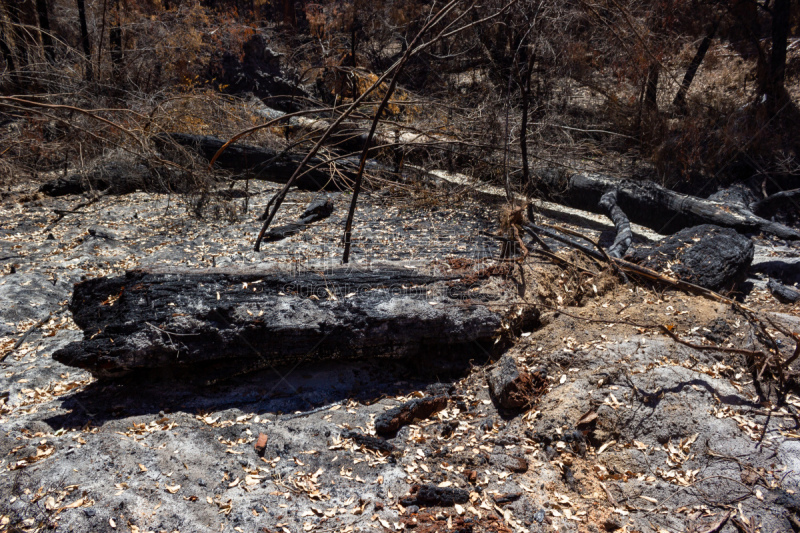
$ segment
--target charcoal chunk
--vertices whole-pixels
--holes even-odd
[[[488,375],[488,382],[491,395],[498,407],[504,409],[518,409],[530,405],[535,398],[536,387],[531,376],[527,371],[520,369],[512,356],[506,354],[500,358]]]
[[[652,269],[697,285],[716,291],[733,289],[739,282],[743,281],[754,257],[754,246],[751,240],[732,229],[707,224],[684,229],[655,244],[637,246],[626,255],[626,259]]]
[[[380,435],[393,435],[402,427],[412,423],[416,420],[420,420],[425,419],[445,408],[447,404],[447,398],[442,396],[437,397],[428,397],[415,399],[382,413],[375,421],[376,432]]]
[[[401,502],[405,506],[415,505],[424,506],[452,506],[456,504],[463,504],[469,502],[469,491],[454,487],[440,487],[433,485],[423,485],[412,489],[417,491]]]

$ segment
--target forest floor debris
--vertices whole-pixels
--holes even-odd
[[[743,355],[690,348],[655,328],[645,329],[631,323],[663,324],[680,338],[703,346],[752,347],[756,332],[726,304],[679,292],[619,283],[610,272],[593,277],[531,257],[523,265],[499,266],[490,257],[497,245],[478,233],[497,229],[488,209],[466,199],[459,203],[404,193],[368,195],[359,214],[361,258],[455,262],[506,276],[509,295],[537,303],[541,315],[511,325],[514,341],[505,354],[520,370],[543,377],[539,399],[520,413],[498,412],[486,381],[497,355],[461,362],[346,361],[263,370],[208,386],[177,382],[166,375],[100,381],[50,359],[55,350],[82,337],[68,313],[54,313],[65,306],[75,281],[147,265],[203,266],[287,262],[301,266],[310,259],[334,261],[346,198],[336,197],[334,214],[311,229],[251,253],[250,223],[191,219],[177,197],[138,193],[122,198],[104,198],[46,231],[56,209],[68,209],[74,198],[44,198],[20,189],[3,195],[0,348],[7,356],[0,374],[0,530],[113,531],[592,531],[733,531],[752,520],[763,531],[787,531],[798,518],[800,482],[800,430],[795,422],[800,396],[789,394],[785,405],[777,405],[774,385],[754,379]],[[799,307],[778,302],[756,276],[743,302],[796,330],[800,327]],[[413,417],[385,442],[375,435],[378,420],[392,409],[424,398],[441,398],[436,409]],[[795,261],[798,247],[756,238],[756,260]],[[295,219],[314,194],[297,192],[285,219]],[[44,319],[18,348],[10,350],[23,333]],[[253,209],[274,187],[262,184],[265,195],[251,198]],[[113,230],[114,240],[105,237],[98,227]],[[581,266],[587,260],[574,254],[570,259]],[[426,495],[449,495],[446,502]]]

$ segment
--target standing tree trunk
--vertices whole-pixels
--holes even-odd
[[[11,76],[13,83],[17,83],[16,77],[17,77],[13,54],[10,48],[8,39],[6,37],[6,33],[4,28],[0,27],[0,51],[6,64],[7,69]]]
[[[699,47],[686,72],[680,87],[673,101],[673,105],[679,109],[684,111],[686,104],[686,95],[697,72],[710,46],[719,25],[719,20],[716,20],[708,33],[704,38]]]
[[[351,27],[351,56],[350,61],[353,71],[351,79],[352,81],[352,98],[355,100],[358,96],[358,77],[355,71],[357,65],[356,60],[357,36],[357,20],[354,15],[354,20]]]
[[[520,146],[523,168],[522,182],[523,186],[527,186],[530,181],[530,174],[528,162],[527,143],[527,132],[529,113],[531,90],[531,80],[534,61],[534,57],[526,57],[526,67],[523,72],[522,88],[522,111],[520,137]]]
[[[757,90],[756,99],[760,100],[766,90],[768,75],[768,65],[766,53],[761,43],[761,30],[758,13],[758,3],[751,0],[732,0],[730,9],[738,24],[734,29],[736,36],[749,41],[751,49],[756,54],[756,84]],[[750,55],[750,50],[742,54],[746,57]]]
[[[85,6],[85,0],[77,0],[78,13],[81,36],[81,42],[83,51],[86,59],[85,75],[86,81],[92,81],[93,77],[93,73],[91,51],[91,44],[89,38]]]
[[[791,0],[776,0],[772,11],[772,50],[764,85],[761,89],[761,95],[765,96],[768,113],[771,117],[776,114],[780,106],[788,97],[784,86],[788,37],[790,22],[790,14]]]
[[[36,0],[36,7],[42,43],[46,59],[51,63],[53,63],[55,50],[54,49],[49,19],[48,5],[47,0]]]
[[[18,73],[26,69],[30,62],[29,52],[31,51],[31,45],[35,45],[35,40],[30,28],[34,25],[36,18],[35,10],[33,8],[32,0],[24,0],[20,2],[10,3],[6,4],[6,11],[11,22],[14,45],[16,52],[17,65],[19,69]]]
[[[122,42],[121,17],[119,0],[114,0],[114,11],[109,31],[109,37],[110,53],[112,64],[113,74],[115,78],[118,76],[122,61]]]
[[[283,0],[283,22],[288,25],[292,27],[297,27],[297,21],[294,3],[294,0]]]
[[[660,66],[657,62],[653,62],[648,71],[644,99],[644,103],[645,109],[649,112],[658,112],[657,96]]]

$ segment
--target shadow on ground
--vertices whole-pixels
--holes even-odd
[[[263,416],[272,414],[278,417],[288,417],[287,413],[306,412],[343,401],[354,400],[364,404],[371,404],[387,396],[405,395],[413,391],[426,390],[433,392],[446,391],[450,383],[467,375],[472,367],[488,363],[493,358],[488,352],[477,356],[473,353],[445,361],[420,358],[396,360],[391,359],[317,362],[308,362],[293,366],[276,367],[219,379],[212,368],[190,375],[172,376],[169,369],[157,372],[132,374],[120,379],[95,381],[82,390],[62,398],[61,409],[68,412],[44,419],[51,427],[80,428],[89,423],[100,425],[107,421],[142,415],[183,411],[188,413],[215,412],[244,407]]]

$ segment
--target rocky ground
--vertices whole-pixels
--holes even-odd
[[[757,341],[749,323],[727,305],[659,287],[620,283],[612,274],[578,275],[532,256],[522,265],[494,269],[498,286],[507,288],[507,316],[530,316],[491,353],[465,361],[348,361],[275,368],[210,384],[181,382],[167,375],[132,376],[118,380],[96,380],[86,372],[52,361],[51,353],[82,336],[65,309],[75,281],[143,266],[203,267],[289,263],[303,269],[335,264],[340,254],[339,240],[349,195],[334,196],[334,214],[311,229],[253,252],[254,221],[276,186],[251,183],[250,214],[237,221],[223,218],[231,203],[219,203],[221,218],[189,216],[185,198],[142,193],[108,197],[58,220],[55,210],[72,211],[80,197],[48,198],[23,185],[3,193],[0,215],[0,353],[4,359],[0,376],[0,531],[395,531],[668,531],[797,531],[800,527],[800,432],[796,420],[800,397],[789,393],[786,405],[775,405],[776,391],[768,376],[756,381],[743,355],[686,347],[652,327],[662,325],[693,344],[752,349]],[[356,218],[355,264],[378,261],[473,265],[479,271],[493,265],[499,246],[478,232],[497,230],[496,206],[454,189],[416,191],[386,189],[366,195]],[[766,289],[766,276],[780,275],[789,284],[800,260],[799,246],[756,238],[756,257],[742,297],[745,304],[800,332],[800,306],[778,303]],[[488,387],[503,352],[518,368],[534,377],[529,404],[510,410]],[[422,397],[436,408],[387,433],[385,411]],[[607,241],[609,224],[600,217],[571,211],[560,222]],[[295,219],[314,195],[294,192],[281,224]]]

